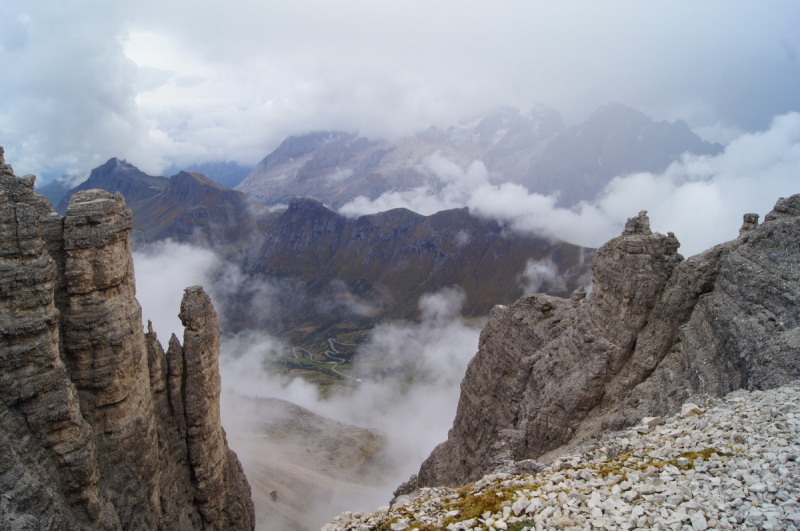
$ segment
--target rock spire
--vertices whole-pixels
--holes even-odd
[[[523,297],[510,307],[496,306],[481,336],[478,352],[470,363],[462,383],[458,411],[447,441],[438,446],[423,464],[419,474],[397,491],[401,494],[420,486],[454,485],[476,480],[488,472],[520,468],[530,459],[545,459],[600,433],[633,425],[644,417],[672,414],[694,394],[721,396],[738,389],[767,389],[784,385],[800,377],[800,324],[797,309],[800,302],[800,194],[779,200],[760,226],[750,213],[740,237],[685,260],[677,251],[679,244],[675,236],[651,232],[646,212],[628,220],[623,234],[600,247],[592,263],[593,291],[585,300],[579,292],[571,301],[542,294]]]
[[[199,313],[188,312],[189,320],[206,322],[203,330],[188,329],[183,348],[174,337],[166,354],[151,329],[143,331],[141,309],[137,301],[129,239],[131,216],[121,196],[94,189],[75,193],[63,218],[33,188],[34,176],[15,177],[0,148],[0,490],[3,494],[0,528],[104,530],[133,529],[254,529],[254,515],[249,486],[236,456],[228,447],[219,417],[218,329],[213,307],[201,288],[190,288],[184,302],[206,297]]]

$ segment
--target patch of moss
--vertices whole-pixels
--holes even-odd
[[[535,520],[527,520],[527,521],[515,523],[508,526],[508,531],[522,531],[525,527],[535,528]]]
[[[714,453],[721,457],[732,457],[734,454],[722,451],[715,448],[707,448],[703,450],[692,452],[685,452],[679,456],[679,457],[669,461],[668,464],[672,465],[682,470],[688,470],[694,468],[694,462],[698,457],[702,457],[705,460],[709,460]],[[681,466],[677,464],[679,458],[685,458],[689,460],[688,464]]]
[[[684,452],[675,458],[665,461],[655,458],[641,461],[637,463],[627,464],[628,459],[633,456],[629,453],[623,454],[615,459],[602,462],[587,468],[594,468],[600,477],[605,478],[611,475],[623,475],[622,469],[627,468],[633,471],[645,471],[648,467],[662,468],[668,465],[674,466],[682,470],[694,469],[694,462],[697,457],[701,457],[705,460],[710,459],[711,455],[716,453],[720,457],[724,456],[729,457],[734,455],[716,448],[706,448],[699,451]],[[685,458],[689,460],[688,464],[681,466],[677,465],[680,458]]]

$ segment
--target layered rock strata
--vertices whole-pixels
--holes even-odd
[[[0,147],[0,493],[0,529],[251,529],[255,526],[249,487],[236,457],[228,448],[219,420],[218,328],[210,301],[192,318],[210,323],[202,337],[187,331],[184,349],[174,337],[166,354],[151,329],[143,333],[141,309],[135,298],[133,267],[128,236],[131,216],[121,196],[93,189],[75,194],[63,219],[43,197],[33,192],[34,176],[17,178],[4,162]],[[187,300],[205,296],[200,287],[187,290]],[[215,477],[210,488],[206,478]]]
[[[592,262],[593,288],[590,298],[561,299],[546,295],[525,296],[510,307],[495,306],[480,339],[479,352],[470,363],[464,379],[456,418],[448,437],[423,464],[419,474],[397,492],[407,492],[419,486],[452,485],[473,481],[490,471],[555,452],[604,431],[623,428],[644,417],[670,414],[694,394],[721,396],[737,389],[769,389],[800,377],[800,279],[800,195],[779,200],[762,225],[757,225],[757,216],[747,215],[740,237],[685,260],[677,251],[679,244],[674,235],[652,234],[645,211],[629,220],[622,235],[601,246]]]

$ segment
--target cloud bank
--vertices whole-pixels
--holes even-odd
[[[743,213],[754,212],[762,216],[770,211],[778,197],[800,193],[800,113],[794,112],[775,117],[767,130],[742,135],[728,144],[723,153],[715,156],[686,155],[661,174],[641,173],[619,176],[613,179],[595,200],[581,203],[570,209],[556,207],[557,197],[531,193],[523,186],[511,183],[493,184],[481,162],[475,161],[465,170],[435,154],[426,168],[433,179],[433,185],[404,192],[387,192],[372,202],[362,195],[339,210],[350,217],[402,207],[427,215],[446,208],[468,207],[472,213],[499,220],[518,230],[535,232],[585,246],[596,247],[621,233],[625,220],[641,210],[648,210],[653,230],[674,232],[682,244],[681,252],[688,257],[711,246],[737,237]]]
[[[8,0],[0,3],[0,65],[0,143],[19,172],[56,177],[65,172],[84,173],[115,155],[152,174],[164,168],[223,159],[253,165],[289,135],[316,130],[357,130],[369,136],[404,136],[432,125],[444,126],[502,105],[524,107],[538,101],[560,110],[571,124],[584,118],[600,105],[614,100],[639,109],[657,119],[684,119],[714,140],[729,138],[733,132],[764,128],[772,116],[800,108],[799,5],[792,0],[764,4],[679,0],[667,3],[634,5],[622,0],[594,4],[583,2],[507,2],[391,0],[385,2],[301,0],[296,2],[208,1]]]

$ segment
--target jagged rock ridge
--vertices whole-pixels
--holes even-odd
[[[436,448],[416,476],[397,492],[406,492],[418,486],[462,484],[514,463],[557,453],[593,435],[633,424],[643,417],[672,413],[693,394],[721,396],[737,389],[766,389],[786,384],[800,377],[800,330],[797,309],[800,302],[800,254],[800,194],[779,200],[760,226],[755,215],[747,214],[740,237],[685,260],[677,253],[678,242],[674,235],[652,234],[645,212],[629,220],[623,234],[600,247],[592,263],[593,291],[589,300],[566,300],[542,294],[522,298],[510,307],[494,307],[463,381],[457,414],[447,441]]]
[[[142,332],[141,308],[136,300],[130,244],[131,215],[122,198],[97,189],[75,193],[63,219],[43,197],[33,192],[34,176],[15,177],[0,148],[0,355],[0,490],[3,494],[0,529],[253,529],[254,520],[250,489],[236,456],[228,448],[219,418],[218,330],[214,311],[201,287],[188,288],[180,313],[188,329],[183,348],[173,335],[166,355],[152,330]]]
[[[99,189],[114,193],[119,192],[125,197],[127,207],[132,211],[136,244],[166,239],[189,241],[212,246],[224,255],[247,246],[252,236],[259,231],[259,223],[268,222],[275,216],[270,210],[249,199],[242,193],[231,190],[199,173],[183,171],[169,178],[148,175],[126,161],[113,158],[92,171],[88,179],[73,188],[62,191],[58,211],[62,214],[66,212],[68,201],[72,194],[82,190]],[[50,184],[37,191],[47,193]]]

